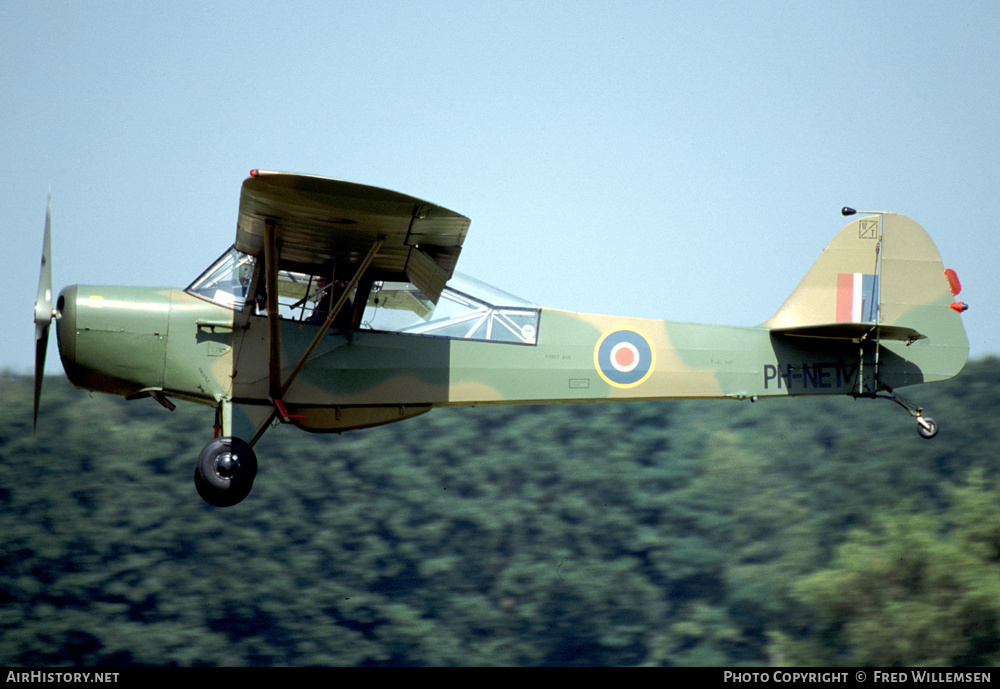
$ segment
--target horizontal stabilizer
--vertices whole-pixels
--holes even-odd
[[[904,341],[908,343],[927,338],[926,336],[909,327],[890,325],[880,325],[873,322],[838,322],[771,329],[772,333],[789,336],[799,337],[856,341],[864,339]]]

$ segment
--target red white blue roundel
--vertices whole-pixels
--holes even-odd
[[[607,332],[598,342],[595,348],[595,366],[602,379],[613,386],[621,388],[635,387],[645,381],[652,372],[655,358],[655,352],[646,337],[637,331],[624,329]]]

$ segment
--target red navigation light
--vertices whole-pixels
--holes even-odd
[[[951,269],[945,269],[944,273],[949,283],[952,295],[957,296],[961,290],[961,285],[958,277],[955,271]]]
[[[258,170],[256,169],[252,169],[250,172],[250,176],[255,178],[258,177]]]

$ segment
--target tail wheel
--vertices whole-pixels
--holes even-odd
[[[930,439],[936,436],[940,428],[935,420],[931,418],[921,416],[917,418],[918,423],[917,430],[919,435],[923,438]]]
[[[214,440],[204,447],[199,457],[194,476],[196,488],[200,496],[207,502],[215,506],[226,507],[234,505],[246,498],[252,487],[257,471],[257,460],[252,448],[245,442],[237,438],[223,437]]]

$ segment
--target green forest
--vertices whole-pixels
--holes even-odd
[[[196,457],[212,434],[213,410],[185,403],[170,413],[150,399],[128,401],[73,389],[63,377],[46,378],[38,431],[33,434],[31,376],[0,374],[0,659],[6,666],[424,666],[806,666],[967,666],[1000,664],[1000,394],[1000,359],[973,360],[953,381],[905,391],[942,425],[937,439],[921,440],[907,412],[888,402],[845,398],[744,401],[691,401],[445,409],[393,425],[336,435],[312,435],[284,425],[270,430],[255,448],[261,465],[251,497],[233,508],[212,508],[199,498],[192,483]]]

